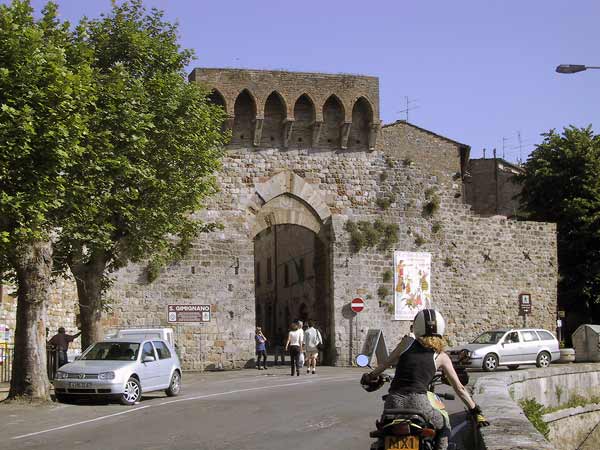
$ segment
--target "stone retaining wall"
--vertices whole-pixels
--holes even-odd
[[[557,450],[570,450],[574,449],[589,450],[600,448],[600,404],[591,404],[585,406],[560,410],[543,416],[544,421],[549,425],[550,431],[548,437]]]
[[[600,364],[574,364],[553,366],[547,369],[536,369],[513,372],[501,372],[480,378],[474,385],[474,399],[482,408],[491,425],[481,430],[482,448],[486,450],[534,449],[539,450],[557,450],[555,444],[548,441],[533,427],[518,404],[520,400],[532,398],[546,407],[555,407],[562,403],[569,401],[569,397],[576,395],[585,395],[590,393],[589,389],[599,389]],[[574,431],[574,424],[585,429],[584,422],[576,420],[569,430]]]

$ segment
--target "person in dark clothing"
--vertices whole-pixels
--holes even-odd
[[[256,346],[257,365],[257,369],[260,370],[267,369],[266,360],[267,355],[266,354],[266,344],[267,340],[265,336],[264,336],[262,332],[261,327],[257,327],[255,336]],[[263,361],[263,365],[261,368],[261,357]]]
[[[299,376],[300,364],[300,355],[304,350],[304,334],[303,330],[299,327],[298,323],[295,322],[291,324],[291,330],[288,334],[285,350],[287,351],[289,350],[291,361],[291,375],[294,376],[294,371],[298,377]]]
[[[274,366],[279,364],[284,365],[285,363],[285,352],[284,350],[287,338],[282,329],[278,327],[274,340]],[[281,356],[281,363],[278,362]]]
[[[64,365],[68,363],[68,358],[67,354],[69,343],[81,335],[81,331],[74,335],[66,334],[65,327],[60,327],[57,334],[52,337],[48,343],[57,353],[57,367],[59,368]]]

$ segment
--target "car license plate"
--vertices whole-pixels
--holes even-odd
[[[419,450],[419,438],[416,436],[406,436],[402,437],[392,436],[385,436],[385,450]]]
[[[92,385],[92,383],[86,382],[69,382],[69,388],[90,388]]]

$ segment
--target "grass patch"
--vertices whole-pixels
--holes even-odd
[[[391,270],[387,269],[389,270],[384,271],[382,275],[382,279],[384,283],[387,283],[391,281],[392,279],[393,274]]]
[[[387,250],[398,241],[399,228],[397,224],[387,223],[378,218],[375,222],[364,221],[354,222],[350,221],[346,222],[345,227],[346,231],[350,234],[350,245],[352,253],[357,253],[362,249],[376,247],[382,250]]]
[[[391,292],[389,288],[386,286],[383,285],[379,286],[377,293],[380,299],[383,300],[388,296],[392,293]]]
[[[439,233],[442,229],[443,227],[441,223],[439,222],[434,222],[432,226],[431,231],[434,235],[435,234]]]
[[[547,424],[543,421],[542,417],[546,412],[545,408],[533,398],[521,400],[519,403],[525,414],[528,419],[533,425],[543,436],[547,438],[549,432],[549,428]]]
[[[377,198],[376,201],[377,206],[383,210],[387,210],[395,200],[395,196],[393,195],[388,195],[388,196]]]

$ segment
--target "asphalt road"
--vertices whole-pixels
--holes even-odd
[[[33,407],[29,405],[0,404],[0,449],[121,450],[217,450],[224,449],[247,450],[276,450],[292,447],[296,450],[334,449],[355,450],[368,450],[372,441],[368,436],[382,408],[381,396],[385,389],[370,394],[361,389],[358,381],[363,369],[325,367],[318,370],[318,374],[291,377],[287,369],[277,368],[264,371],[249,370],[217,373],[184,374],[182,395],[170,399],[162,393],[147,394],[138,405],[131,407],[98,402],[68,405],[55,404]],[[463,450],[470,447],[462,441],[466,433],[464,408],[458,400],[445,402],[452,418],[454,433],[453,439]],[[439,392],[446,392],[449,388],[443,386]]]

